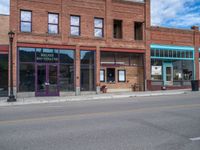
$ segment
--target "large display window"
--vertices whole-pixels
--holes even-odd
[[[41,96],[50,95],[48,96],[55,95],[53,96],[59,95],[58,92],[61,91],[65,92],[70,91],[74,91],[74,51],[72,50],[61,49],[39,48],[31,48],[20,47],[18,48],[19,60],[18,58],[19,64],[19,69],[18,73],[19,77],[18,84],[18,91],[21,92],[36,92],[36,95]]]
[[[81,73],[81,91],[95,91],[95,52],[93,51],[88,51],[82,50],[80,51],[81,63],[81,67],[80,65]]]
[[[190,85],[190,81],[194,79],[195,78],[194,73],[195,75],[194,68],[194,48],[192,47],[181,46],[163,45],[158,45],[154,44],[152,45],[151,46],[151,80],[156,82],[153,83],[159,82],[163,84],[164,85],[176,85],[181,86],[186,85]]]

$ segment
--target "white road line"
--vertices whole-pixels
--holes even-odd
[[[197,138],[190,138],[191,141],[199,141],[200,139],[200,137],[195,137]]]

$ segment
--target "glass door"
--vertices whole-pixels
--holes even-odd
[[[58,66],[56,65],[51,64],[53,65],[48,65],[48,78],[47,82],[48,80],[47,86],[48,90],[48,94],[46,95],[51,96],[59,96],[58,85]]]
[[[164,71],[163,76],[164,80],[163,78],[164,82],[164,85],[173,85],[173,67],[172,63],[164,63],[163,66]]]
[[[36,85],[36,96],[59,96],[58,81],[58,65],[56,64],[38,64],[37,66]]]

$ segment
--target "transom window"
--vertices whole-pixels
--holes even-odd
[[[23,32],[31,32],[32,28],[32,12],[30,11],[25,10],[21,10],[20,21],[20,31]]]
[[[58,34],[59,32],[59,14],[53,13],[49,13],[48,16],[48,33],[53,34]]]
[[[70,17],[70,34],[74,36],[80,36],[80,16],[76,16],[72,15]]]
[[[104,30],[104,22],[103,18],[94,18],[94,36],[97,37],[102,38],[104,35],[103,28]]]
[[[193,51],[185,50],[176,50],[168,49],[170,50],[164,49],[166,50],[160,49],[151,49],[151,57],[156,58],[167,58],[182,59],[193,59],[194,55],[193,57]]]

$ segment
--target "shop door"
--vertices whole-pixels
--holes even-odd
[[[36,85],[36,96],[59,96],[58,81],[58,65],[56,64],[39,64],[37,65]]]
[[[164,84],[165,86],[169,85],[173,85],[173,67],[172,63],[164,63],[163,66],[163,79],[164,77],[163,81],[164,79]]]

